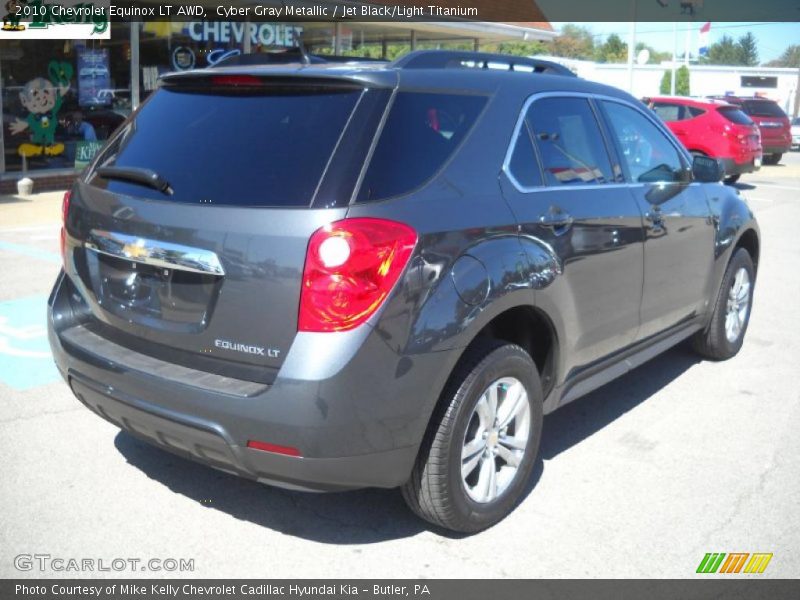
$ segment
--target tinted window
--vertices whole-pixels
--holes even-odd
[[[399,92],[394,101],[359,192],[359,201],[366,201],[383,199],[407,193],[419,187],[429,179],[442,167],[471,129],[486,102],[486,98],[482,96],[407,92]]]
[[[667,122],[677,121],[682,119],[681,112],[681,106],[675,104],[659,103],[655,103],[653,107],[654,112],[664,121]]]
[[[718,109],[719,113],[728,120],[734,123],[744,125],[754,125],[753,121],[743,112],[740,109],[732,107],[722,107]]]
[[[648,119],[636,110],[615,102],[603,102],[613,134],[618,144],[632,181],[641,182],[682,181],[684,165],[678,151],[664,134]]]
[[[106,186],[114,192],[155,199],[191,203],[273,206],[308,206],[325,167],[361,92],[357,90],[310,93],[293,89],[280,92],[240,95],[160,90],[148,101],[123,137],[105,152],[103,162],[120,167],[139,167],[151,169],[168,181],[175,192],[169,197],[147,187],[114,180],[94,179],[93,184]]]
[[[509,171],[519,184],[524,187],[533,187],[542,185],[541,171],[534,150],[534,143],[532,129],[527,117],[522,123],[509,164]]]
[[[691,106],[689,106],[685,108],[687,108],[689,112],[691,118],[697,117],[703,114],[705,114],[706,110],[697,107]]]
[[[744,111],[749,115],[758,116],[772,117],[787,118],[785,112],[774,102],[762,100],[749,100],[743,102]]]
[[[582,98],[546,98],[535,102],[530,106],[526,119],[529,123],[539,149],[547,185],[567,185],[605,183],[612,179],[610,163],[601,132],[587,100]]]

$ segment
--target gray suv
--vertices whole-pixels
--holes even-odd
[[[760,246],[758,224],[736,190],[720,185],[721,169],[713,159],[692,157],[646,107],[623,91],[578,79],[561,66],[539,60],[463,52],[420,51],[388,64],[323,64],[319,60],[277,65],[233,64],[165,76],[158,91],[122,125],[64,199],[63,266],[49,301],[49,338],[58,367],[77,398],[96,414],[152,444],[228,472],[286,488],[316,491],[398,486],[413,512],[435,524],[462,532],[480,531],[505,517],[522,497],[537,456],[544,415],[598,387],[689,337],[703,357],[730,359],[742,346],[751,307]]]

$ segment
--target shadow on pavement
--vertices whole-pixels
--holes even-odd
[[[542,444],[540,454],[544,460],[549,460],[576,444],[589,437],[643,402],[677,378],[694,365],[700,362],[700,358],[689,349],[686,344],[681,344],[676,347],[655,358],[636,369],[587,395],[565,406],[545,417]]]
[[[8,204],[12,204],[23,203],[29,204],[33,202],[33,198],[29,197],[25,197],[13,195],[0,195],[0,205]]]
[[[115,446],[131,465],[170,489],[210,508],[224,512],[236,518],[286,534],[324,543],[341,544],[365,544],[413,536],[425,530],[427,525],[408,510],[398,490],[369,489],[356,491],[320,494],[288,491],[224,473],[161,450],[122,431],[115,437]]]
[[[287,534],[323,543],[342,544],[365,544],[413,536],[425,530],[431,530],[446,537],[457,538],[466,536],[431,527],[413,515],[405,505],[398,490],[369,489],[349,492],[318,494],[287,491],[223,473],[153,447],[124,432],[115,437],[115,446],[131,465],[170,489],[210,508],[222,511],[234,517]],[[647,399],[700,360],[681,346],[671,350],[621,378],[546,417],[540,454],[522,500],[530,493],[544,473],[544,462],[592,435]]]

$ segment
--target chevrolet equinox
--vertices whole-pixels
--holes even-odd
[[[710,157],[692,157],[648,107],[620,90],[582,80],[557,64],[531,59],[467,52],[417,51],[390,63],[324,62],[306,55],[273,65],[242,57],[211,68],[165,75],[155,93],[118,129],[64,198],[61,242],[64,264],[49,301],[49,336],[57,366],[77,398],[94,412],[138,438],[210,466],[275,486],[317,491],[396,486],[416,515],[450,530],[474,532],[499,522],[520,501],[537,458],[544,416],[689,338],[699,354],[718,361],[738,353],[748,325],[760,248],[758,224],[737,191],[721,184],[722,167]]]

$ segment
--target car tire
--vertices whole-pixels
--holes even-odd
[[[767,165],[777,165],[780,161],[783,155],[781,154],[771,154],[763,156],[763,163]]]
[[[730,185],[734,184],[739,180],[741,175],[739,174],[735,174],[737,175],[731,175],[724,178],[724,183],[728,185]]]
[[[519,501],[528,483],[539,449],[543,417],[541,384],[536,367],[529,354],[519,346],[495,340],[483,340],[467,352],[452,374],[426,433],[409,481],[402,488],[403,498],[414,513],[433,524],[458,532],[473,533],[494,525],[510,513]],[[503,434],[502,422],[511,411],[512,404],[516,409]],[[495,394],[495,411],[491,410],[492,394]]]
[[[706,330],[696,333],[693,339],[693,347],[703,357],[714,360],[726,360],[736,355],[741,348],[750,318],[755,280],[755,272],[751,256],[745,249],[739,248],[733,255],[724,274],[710,323]]]

